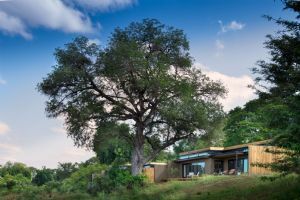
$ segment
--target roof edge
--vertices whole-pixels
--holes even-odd
[[[243,144],[236,145],[225,147],[209,147],[196,150],[188,151],[179,153],[179,155],[186,155],[196,153],[198,153],[211,150],[218,151],[226,150],[230,150],[239,148],[248,147],[249,145],[253,145],[266,144],[271,142],[272,141],[270,138],[269,140],[265,140],[259,141]]]

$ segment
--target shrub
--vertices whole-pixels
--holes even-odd
[[[96,177],[101,176],[106,168],[108,168],[104,165],[99,164],[95,163],[97,164],[86,165],[88,166],[82,166],[68,178],[63,181],[62,190],[66,192],[82,191],[87,192],[85,191],[94,190],[90,188],[92,188]]]
[[[99,190],[107,193],[124,188],[129,189],[131,189],[135,187],[139,187],[144,186],[146,178],[146,177],[142,175],[138,176],[132,176],[128,170],[121,169],[117,166],[114,166],[108,170],[105,175],[96,179]]]
[[[12,176],[12,175],[7,174],[3,177],[0,177],[0,187],[5,187],[9,190],[13,189],[14,187],[18,187],[20,188],[25,186],[29,184],[30,184],[30,179],[26,177],[25,177],[21,174],[17,174],[16,176]]]
[[[43,185],[50,181],[53,181],[54,179],[54,170],[43,167],[41,170],[37,170],[37,172],[35,176],[32,181],[35,184],[39,186]]]
[[[61,182],[55,181],[49,181],[51,182],[47,182],[44,187],[44,191],[50,196],[48,197],[51,197],[53,192],[57,192],[61,191],[61,184],[62,186]]]
[[[32,169],[27,167],[25,164],[16,162],[15,163],[9,162],[8,162],[2,167],[0,167],[0,176],[4,177],[6,175],[16,176],[16,175],[20,174],[27,178],[31,179]]]

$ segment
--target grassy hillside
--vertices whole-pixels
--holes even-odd
[[[116,194],[110,198],[113,199],[142,199],[146,200],[149,199],[160,200],[181,199],[194,200],[192,199],[202,200],[214,200],[219,199],[226,200],[259,199],[265,200],[284,199],[291,200],[296,199],[300,199],[300,180],[293,176],[286,177],[280,180],[272,181],[262,181],[259,177],[237,176],[206,176],[208,177],[203,177],[196,181],[187,181],[183,182],[175,181],[160,184],[152,185],[143,189],[129,193]]]
[[[272,182],[270,181],[262,181],[260,177],[236,176],[204,176],[195,181],[174,181],[158,184],[151,184],[142,188],[134,189],[129,191],[125,189],[121,192],[110,194],[99,194],[96,198],[85,193],[71,193],[67,194],[63,193],[53,193],[50,195],[44,192],[38,192],[29,194],[23,193],[6,193],[6,195],[1,197],[0,199],[8,200],[20,199],[25,200],[30,199],[48,199],[75,200],[79,199],[86,200],[84,199],[127,200],[170,200],[174,199],[187,200],[220,200],[218,199],[227,200],[247,200],[245,199],[254,200],[274,200],[278,199],[287,200],[300,200],[300,180],[294,176],[286,177]]]

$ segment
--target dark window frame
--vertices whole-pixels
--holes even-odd
[[[224,171],[224,160],[214,160],[214,171],[215,173],[219,173]]]
[[[239,172],[244,172],[244,160],[249,158],[238,158],[237,162],[237,166],[236,164],[236,160],[235,158],[233,159],[229,159],[228,162],[228,170],[235,169]]]
[[[182,164],[182,177],[185,178],[187,177],[189,172],[194,172],[195,175],[199,173],[200,174],[204,174],[205,172],[205,168],[206,162],[204,161],[195,161],[197,162],[193,162]],[[193,163],[204,163],[204,167],[200,166],[201,165],[193,165]]]

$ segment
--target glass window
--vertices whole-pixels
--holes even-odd
[[[185,164],[183,166],[183,177],[186,177],[194,175],[199,175],[204,173],[205,171],[204,172],[205,166],[205,162],[195,162],[191,163]]]
[[[239,158],[237,162],[237,166],[236,165],[236,159],[232,159],[228,160],[228,170],[235,169],[236,169],[236,166],[237,168],[237,171],[242,172],[248,172],[248,159],[246,158]]]
[[[228,170],[235,169],[235,160],[233,159],[229,160],[228,161]]]
[[[244,172],[248,172],[248,159],[246,157],[244,160]]]
[[[221,160],[215,160],[214,163],[214,172],[219,173],[224,171],[223,165],[224,167],[224,162]]]

